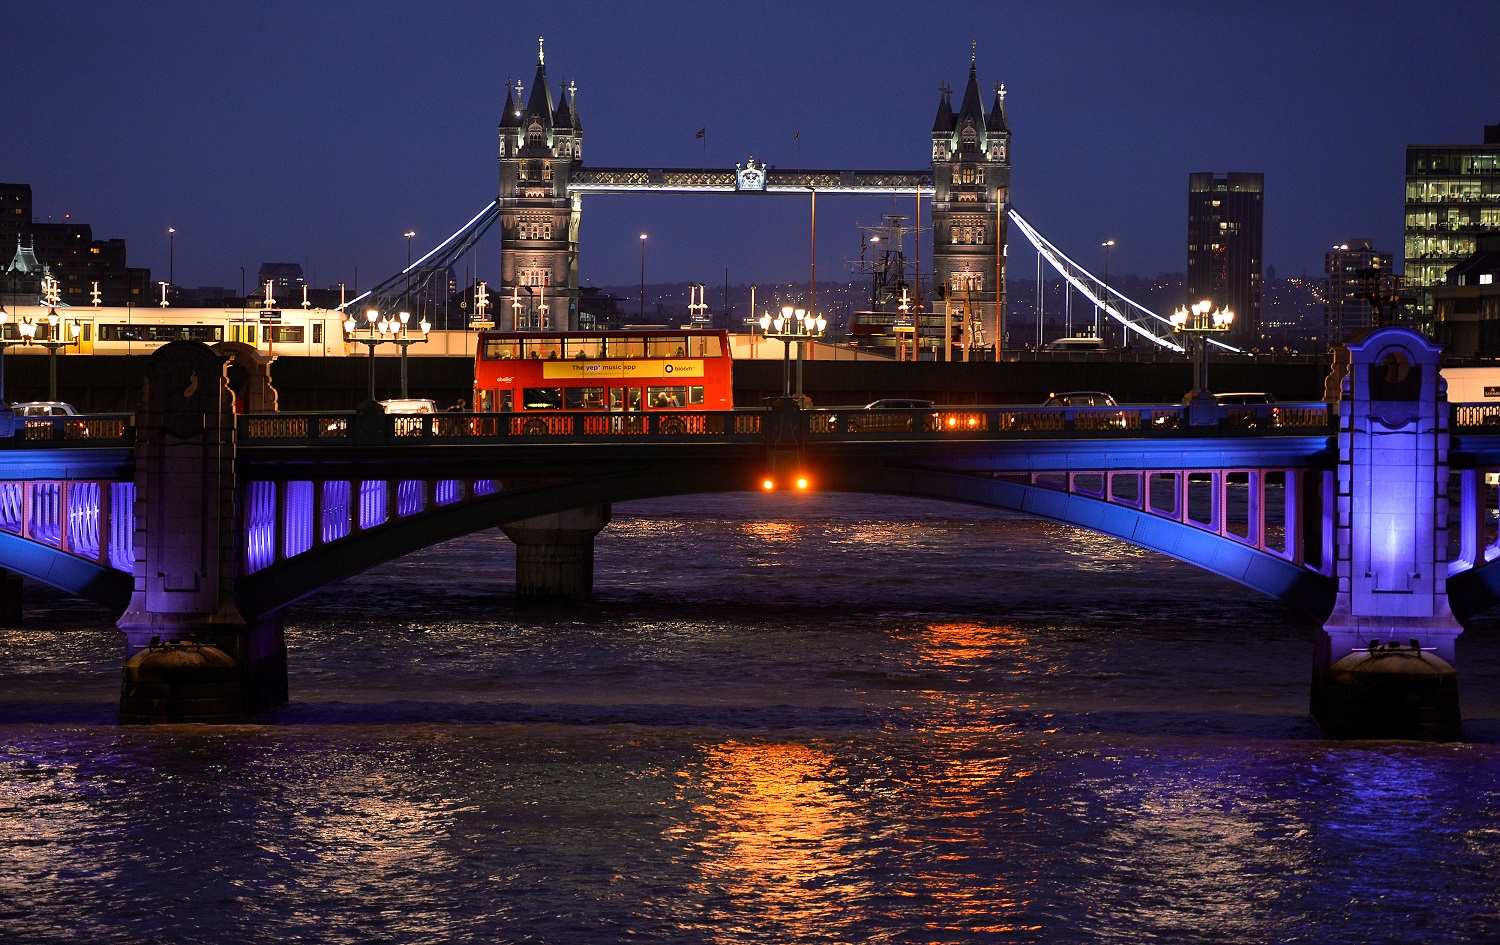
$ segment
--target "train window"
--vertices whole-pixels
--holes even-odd
[[[323,340],[323,325],[322,321],[312,322],[312,343],[316,345],[321,344]]]
[[[273,343],[302,343],[304,339],[304,326],[272,325],[266,327],[267,341]]]
[[[189,340],[210,343],[222,341],[222,326],[214,325],[189,325],[191,326],[115,324],[99,326],[99,341],[110,341],[169,342],[179,340]]]

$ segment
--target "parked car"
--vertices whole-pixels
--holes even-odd
[[[883,398],[871,402],[865,405],[864,409],[870,410],[875,409],[927,409],[933,407],[933,402],[929,400],[906,398]]]
[[[1232,410],[1226,424],[1232,427],[1257,428],[1263,425],[1272,426],[1279,426],[1281,421],[1275,398],[1267,392],[1231,392],[1215,394],[1215,399],[1220,406],[1236,408],[1248,408]]]
[[[1100,338],[1087,336],[1060,338],[1047,344],[1045,350],[1051,352],[1101,353],[1107,350],[1104,341]]]
[[[1235,392],[1231,393],[1221,393],[1215,395],[1217,402],[1221,405],[1273,405],[1277,402],[1274,397],[1268,393],[1260,392]]]
[[[1118,406],[1111,395],[1098,391],[1072,391],[1051,394],[1042,406],[1052,408],[1109,408]],[[1082,412],[1073,418],[1075,429],[1123,429],[1130,427],[1130,421],[1125,411],[1107,412],[1100,410]]]
[[[77,412],[72,405],[64,402],[52,401],[37,401],[12,404],[10,409],[15,416],[32,417],[76,416]]]
[[[1051,394],[1043,404],[1044,407],[1113,407],[1118,406],[1112,396],[1106,393],[1097,391],[1071,391]]]

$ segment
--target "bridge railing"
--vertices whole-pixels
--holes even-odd
[[[912,409],[821,409],[809,411],[808,430],[812,435],[1003,435],[1116,432],[1127,435],[1173,434],[1188,429],[1185,410],[1182,406],[1132,405],[1112,407],[1049,407],[1007,406],[943,407]],[[1333,415],[1325,403],[1303,404],[1220,406],[1217,425],[1205,429],[1303,434],[1330,430]]]
[[[1500,434],[1500,404],[1453,404],[1452,429],[1456,430],[1465,428],[1477,431]]]
[[[6,438],[0,437],[0,448],[27,449],[46,444],[84,448],[89,447],[131,445],[134,441],[134,414],[95,414],[74,416],[16,417],[13,437]]]
[[[239,436],[242,443],[269,445],[329,445],[344,441],[353,444],[431,442],[450,443],[568,438],[615,438],[700,436],[733,437],[760,436],[764,429],[765,410],[739,411],[665,411],[618,413],[552,411],[517,413],[453,413],[390,415],[368,415],[349,411],[245,415],[240,418]]]

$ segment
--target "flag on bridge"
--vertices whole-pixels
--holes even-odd
[[[695,138],[706,138],[706,126],[696,133]]]

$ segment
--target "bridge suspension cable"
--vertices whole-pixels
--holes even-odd
[[[1098,278],[1066,255],[1028,223],[1012,206],[1008,211],[1009,218],[1043,258],[1074,287],[1126,329],[1155,344],[1179,353],[1184,349],[1172,336],[1172,328],[1169,320],[1126,297],[1113,287],[1105,287]]]
[[[341,305],[340,309],[348,309],[370,299],[374,305],[390,308],[403,296],[420,295],[438,274],[445,271],[459,259],[468,253],[499,217],[499,204],[498,199],[488,205],[462,227],[427,253],[396,274]]]

